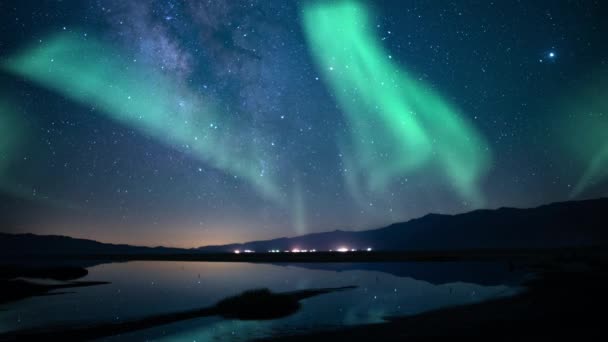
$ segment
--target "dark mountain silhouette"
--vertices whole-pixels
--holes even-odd
[[[337,231],[310,234],[296,237],[218,246],[201,247],[197,250],[204,252],[227,252],[248,249],[258,252],[266,252],[270,250],[313,249],[320,250],[335,250],[341,247],[363,249],[370,247],[376,250],[407,251],[435,251],[474,249],[550,248],[573,247],[582,247],[608,244],[608,231],[606,224],[608,217],[608,198],[590,200],[561,202],[528,209],[504,208],[493,210],[480,210],[454,215],[431,214],[402,223],[396,223],[383,228],[363,231]]]
[[[103,243],[92,240],[73,238],[65,236],[51,235],[17,234],[0,233],[0,255],[21,255],[25,254],[34,255],[107,255],[154,254],[167,254],[190,253],[191,250],[175,248],[159,247],[145,247],[122,244],[113,244]]]
[[[161,247],[145,247],[120,244],[109,244],[90,240],[51,235],[17,234],[0,233],[0,255],[21,255],[25,254],[54,255],[141,255],[168,254],[222,253],[248,249],[260,252],[267,252],[268,250],[315,249],[320,251],[335,250],[340,247],[363,249],[370,247],[375,250],[396,251],[437,251],[481,249],[544,248],[579,247],[608,245],[608,230],[606,226],[608,215],[608,198],[601,199],[555,203],[529,209],[501,208],[494,210],[479,210],[457,215],[430,214],[423,217],[377,229],[362,231],[335,231],[311,234],[295,237],[217,246],[209,246],[192,249],[185,249]]]

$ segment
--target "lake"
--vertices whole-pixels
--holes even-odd
[[[135,340],[175,341],[242,340],[315,330],[330,329],[339,326],[382,322],[385,316],[414,314],[449,306],[471,303],[514,294],[518,291],[513,273],[508,271],[506,265],[494,263],[457,263],[315,264],[295,264],[291,265],[240,263],[151,261],[131,261],[133,262],[101,264],[88,268],[89,274],[80,280],[110,281],[108,285],[69,289],[66,294],[30,298],[0,307],[0,332],[54,325],[75,325],[134,319],[151,315],[211,306],[222,299],[255,288],[267,288],[277,292],[326,287],[357,286],[354,290],[330,293],[302,300],[302,309],[289,317],[267,321],[250,321],[228,320],[217,317],[207,317],[179,322],[105,339],[106,341]]]

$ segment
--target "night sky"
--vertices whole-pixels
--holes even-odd
[[[367,229],[418,217],[430,212],[449,213],[505,206],[528,207],[556,201],[598,197],[608,195],[608,6],[604,1],[399,1],[387,2],[327,1],[155,1],[9,1],[0,2],[0,231],[81,236],[106,242],[187,247],[262,239],[338,229]]]

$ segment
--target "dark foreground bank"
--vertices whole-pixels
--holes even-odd
[[[490,341],[535,340],[562,339],[566,337],[578,340],[598,339],[606,334],[605,312],[608,301],[608,274],[606,265],[572,265],[562,265],[562,269],[546,271],[524,283],[526,290],[515,296],[475,304],[443,309],[407,317],[390,317],[386,323],[363,325],[335,330],[294,336],[284,336],[268,339],[274,341],[373,341],[400,341],[425,340],[439,338],[472,338]]]
[[[3,304],[36,296],[55,295],[63,294],[65,292],[51,292],[55,290],[61,290],[82,287],[108,284],[107,282],[101,281],[78,281],[74,280],[87,276],[88,272],[84,267],[62,266],[56,266],[38,267],[30,265],[0,265],[0,304]]]

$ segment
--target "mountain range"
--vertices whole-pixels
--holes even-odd
[[[341,248],[362,250],[369,248],[386,251],[439,251],[477,249],[542,248],[579,247],[608,245],[608,231],[606,223],[608,216],[608,197],[590,200],[562,202],[527,209],[503,208],[492,210],[478,210],[455,215],[431,214],[405,222],[392,224],[382,228],[360,231],[346,231],[340,230],[260,241],[185,249],[161,247],[145,247],[103,243],[91,240],[52,235],[16,234],[0,233],[0,254],[7,255],[32,254],[165,254],[200,253],[223,253],[246,249],[261,252],[272,250],[314,249],[318,251],[336,250]]]
[[[343,248],[360,250],[370,248],[374,250],[407,251],[457,250],[468,249],[533,248],[581,247],[608,244],[608,198],[590,200],[561,202],[528,209],[504,208],[493,210],[478,210],[456,215],[431,214],[405,222],[392,224],[383,228],[361,231],[346,231],[338,230],[329,232],[309,234],[301,236],[218,246],[208,246],[197,249],[202,252],[226,252],[249,249],[255,251],[306,249],[315,249],[321,251]]]
[[[145,254],[168,254],[191,253],[191,250],[178,248],[133,246],[124,244],[114,244],[104,243],[92,240],[75,238],[57,235],[16,234],[0,233],[0,255],[57,255],[61,254],[66,255],[114,255]]]

